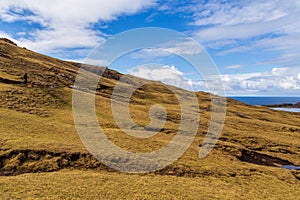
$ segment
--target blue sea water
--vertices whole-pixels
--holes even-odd
[[[300,102],[300,97],[229,97],[241,102],[246,103],[252,105],[264,105],[281,104],[294,104],[298,102]],[[281,110],[289,112],[300,112],[300,109],[298,108],[285,108],[279,107],[281,108],[273,108],[271,109],[277,110]]]
[[[298,102],[300,102],[300,97],[229,97],[241,102],[246,103],[252,105],[265,105],[278,104],[289,103],[294,104]]]

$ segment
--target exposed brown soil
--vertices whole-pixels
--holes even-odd
[[[23,84],[23,81],[20,81],[8,79],[0,77],[0,81],[1,83],[12,84]]]
[[[288,103],[279,104],[265,105],[265,106],[269,107],[273,107],[277,108],[275,107],[286,108],[300,108],[300,102],[298,102],[294,104]]]
[[[44,150],[0,150],[0,176],[13,176],[26,173],[34,173],[58,171],[64,169],[93,169],[111,171],[111,172],[115,171],[96,160],[91,154],[75,152],[76,153],[64,152],[51,152]],[[264,154],[249,150],[243,149],[241,150],[231,151],[231,154],[241,161],[255,164],[274,167],[278,167],[282,165],[294,165],[291,162]],[[184,177],[202,177],[209,176],[226,177],[230,176],[234,177],[238,175],[247,175],[242,173],[230,172],[226,173],[207,170],[196,171],[185,167],[179,167],[175,165],[171,165],[154,173],[156,174]],[[299,180],[299,173],[296,171],[292,174]],[[257,171],[255,170],[249,169],[248,175]]]
[[[86,153],[51,152],[43,150],[8,150],[6,151],[0,151],[0,175],[4,176],[15,175],[26,173],[50,172],[68,168],[75,169],[96,169],[94,168],[110,170],[108,168],[99,162],[91,155]]]
[[[261,153],[255,152],[256,151],[247,150],[243,149],[242,151],[241,149],[241,156],[236,157],[241,161],[246,162],[261,165],[269,166],[273,166],[275,167],[285,165],[293,165],[293,163],[289,162],[289,161],[278,158]]]

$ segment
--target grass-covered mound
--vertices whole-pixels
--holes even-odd
[[[243,198],[272,198],[295,199],[300,195],[299,188],[300,171],[278,168],[282,165],[300,165],[300,113],[292,113],[251,106],[228,98],[226,122],[221,136],[212,152],[204,159],[198,159],[199,149],[206,134],[211,115],[210,94],[198,92],[200,115],[200,124],[196,138],[189,149],[179,160],[162,170],[148,174],[135,175],[117,172],[105,166],[90,155],[83,145],[75,129],[72,114],[72,88],[80,63],[68,62],[41,55],[20,47],[6,40],[0,39],[0,179],[0,192],[2,198],[71,198],[117,198],[156,199],[160,196],[167,198],[218,198],[222,199]],[[137,90],[131,98],[130,111],[134,121],[141,125],[147,125],[150,121],[148,111],[151,106],[158,103],[164,106],[167,111],[167,122],[160,133],[148,139],[140,139],[124,134],[118,127],[111,112],[111,95],[114,87],[121,75],[116,71],[84,65],[87,70],[95,74],[105,72],[97,87],[96,106],[99,122],[105,133],[114,143],[124,149],[134,152],[149,152],[159,149],[169,142],[176,134],[180,120],[180,108],[176,99],[169,89],[159,82],[150,82]],[[140,79],[131,76],[125,84],[132,84]],[[29,83],[24,84],[22,76],[28,74]]]

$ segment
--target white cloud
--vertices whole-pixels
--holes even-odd
[[[101,66],[108,66],[109,62],[107,60],[99,59],[86,58],[83,60],[76,61],[78,62],[92,65]]]
[[[222,81],[225,92],[228,96],[241,96],[246,95],[246,96],[269,95],[300,95],[300,67],[283,67],[281,68],[274,68],[270,71],[262,72],[239,74],[229,74],[217,75],[209,77],[209,80],[188,80],[189,83],[195,91],[206,91],[212,93],[219,94],[218,88],[214,91],[208,91],[208,85],[212,86],[218,83],[219,77]],[[214,89],[213,87],[210,89]]]
[[[270,71],[256,73],[236,74],[229,74],[221,75],[221,78],[226,89],[226,93],[230,95],[263,95],[261,94],[268,95],[300,95],[300,81],[299,77],[300,71],[300,67],[284,67],[282,68],[274,68]]]
[[[172,55],[173,54],[164,49],[160,48],[150,48],[148,49],[142,49],[134,52],[130,54],[131,57],[135,59],[140,59],[138,58],[144,59],[151,60],[155,58],[163,57],[167,57]]]
[[[300,18],[300,2],[291,0],[282,1],[278,0],[270,1],[264,1],[254,0],[252,1],[236,1],[228,2],[210,1],[206,4],[200,3],[195,9],[194,20],[193,24],[201,27],[198,30],[194,31],[194,37],[198,39],[203,44],[208,47],[217,49],[225,47],[227,49],[217,54],[219,55],[223,55],[238,52],[248,51],[258,49],[263,50],[280,51],[284,54],[291,53],[299,53],[300,49],[299,45],[300,25],[296,19]],[[290,60],[297,59],[295,56],[294,58],[290,58]]]
[[[54,0],[50,1],[46,0],[29,0],[25,1],[17,0],[1,0],[0,9],[0,18],[6,22],[21,21],[34,22],[39,24],[44,27],[42,30],[35,31],[31,33],[34,39],[20,39],[19,44],[40,52],[46,53],[61,48],[90,48],[94,46],[103,39],[100,32],[98,32],[90,28],[92,24],[101,21],[108,21],[116,19],[119,15],[129,15],[137,12],[144,8],[155,4],[155,0],[112,0],[108,1],[100,0],[91,0],[87,1],[83,0]]]
[[[102,39],[101,37],[98,37],[95,31],[86,29],[79,27],[75,28],[71,26],[67,26],[59,28],[53,30],[45,30],[37,31],[33,34],[34,36],[34,41],[24,38],[19,40],[20,45],[28,47],[39,52],[52,53],[56,52],[58,49],[67,48],[76,48],[93,47],[97,45]]]
[[[199,46],[197,42],[190,39],[190,38],[186,39],[182,38],[184,39],[179,39],[176,41],[170,41],[166,43],[162,44],[159,45],[158,48],[141,49],[141,50],[131,53],[131,57],[134,58],[141,58],[147,60],[152,60],[156,58],[159,58],[166,57],[174,55],[175,56],[198,55],[202,53],[203,51],[203,47]]]
[[[11,36],[8,34],[4,32],[0,31],[0,38],[6,38],[12,40],[13,40]]]
[[[215,3],[207,3],[202,11],[203,12],[196,13],[196,19],[194,24],[199,25],[219,24],[226,25],[247,24],[254,23],[259,21],[264,22],[275,20],[287,15],[286,8],[286,4],[281,7],[276,6],[281,2],[277,0],[269,2],[261,1],[246,1],[237,3],[235,2],[219,3],[213,2]]]
[[[259,95],[300,95],[300,67],[288,67],[274,68],[269,71],[252,73],[238,74],[226,74],[209,77],[209,80],[192,80],[185,77],[185,74],[175,67],[166,65],[167,66],[142,66],[133,70],[128,74],[150,80],[161,81],[167,84],[194,91],[205,91],[218,94],[220,87],[215,91],[209,91],[207,86],[212,86],[216,83],[218,83],[219,78],[222,80],[226,95],[233,95],[237,96],[242,95],[252,96]],[[213,87],[209,89],[214,89]]]
[[[175,54],[186,55],[196,55],[202,53],[203,49],[197,42],[189,39],[182,39],[178,41],[171,41],[167,44],[162,44],[162,48],[170,52]]]
[[[229,66],[224,67],[227,69],[236,69],[243,68],[243,66],[241,65],[231,65]]]
[[[138,67],[129,72],[131,75],[142,78],[150,80],[160,81],[164,83],[186,89],[191,90],[192,90],[191,85],[192,81],[191,80],[184,77],[184,73],[182,72],[174,66],[170,66],[166,65],[165,66],[147,65],[143,65],[145,66]]]
[[[159,81],[163,82],[163,83],[185,89],[191,91],[205,91],[216,94],[220,94],[224,95],[223,91],[221,91],[225,88],[220,88],[220,84],[223,84],[219,82],[216,81],[220,80],[219,77],[215,79],[213,83],[206,80],[194,80],[187,78],[185,73],[181,72],[179,69],[174,66],[165,65],[163,66],[154,65],[148,64],[150,65],[144,65],[136,68],[129,72],[129,74],[138,77],[150,80]],[[217,88],[213,87],[217,84]]]
[[[274,68],[270,71],[262,72],[239,74],[226,74],[213,76],[209,77],[209,80],[194,80],[184,79],[190,86],[195,91],[204,91],[217,94],[221,93],[220,83],[218,82],[219,78],[222,80],[222,84],[225,90],[225,93],[229,96],[241,96],[246,95],[250,96],[261,95],[300,95],[300,67],[283,67],[279,68]],[[218,88],[214,88],[214,85],[218,85]]]

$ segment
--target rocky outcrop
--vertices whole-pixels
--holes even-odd
[[[264,105],[264,106],[273,108],[277,107],[278,108],[300,108],[300,102],[296,102],[298,103],[292,104],[288,103],[278,104]]]
[[[0,40],[1,40],[14,45],[17,46],[17,44],[10,40],[6,38],[0,38]]]

